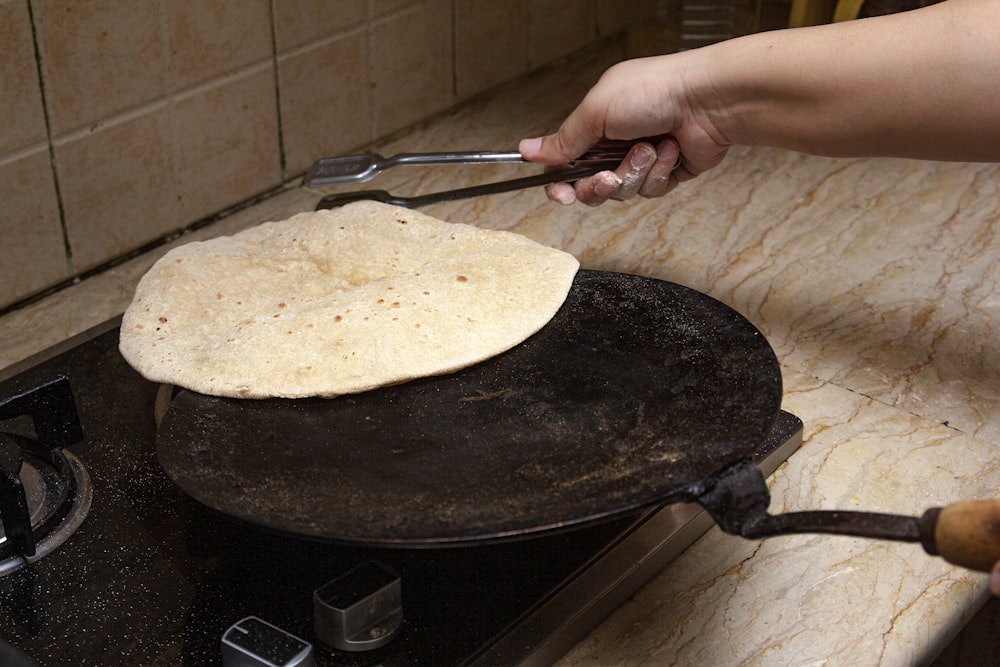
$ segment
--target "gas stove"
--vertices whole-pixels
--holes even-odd
[[[111,321],[0,374],[0,450],[5,478],[0,558],[0,652],[5,664],[92,665],[545,665],[554,661],[714,524],[697,505],[680,503],[656,507],[587,527],[523,539],[468,546],[411,549],[344,546],[269,532],[209,510],[184,494],[162,470],[156,458],[154,408],[160,388],[137,375],[118,354],[118,321]],[[753,456],[767,475],[801,444],[801,421],[781,411],[775,429]],[[385,616],[365,615],[376,602],[388,606]],[[30,530],[14,516],[29,515]]]

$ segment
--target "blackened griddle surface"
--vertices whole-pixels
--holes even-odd
[[[542,330],[512,350],[459,372],[335,399],[238,400],[179,391],[165,415],[157,437],[157,453],[164,470],[188,494],[211,508],[269,529],[317,539],[376,546],[430,546],[523,536],[622,515],[651,504],[680,498],[686,488],[751,453],[769,432],[780,409],[781,381],[777,359],[763,336],[744,317],[709,296],[672,283],[626,274],[580,270],[563,307]]]

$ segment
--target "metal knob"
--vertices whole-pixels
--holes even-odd
[[[342,651],[357,652],[372,650],[384,646],[398,634],[403,618],[400,577],[388,567],[372,561],[368,561],[359,565],[314,591],[314,628],[317,638],[328,646]]]
[[[222,638],[221,647],[224,667],[315,667],[313,646],[307,642],[257,617],[249,616],[228,627]]]

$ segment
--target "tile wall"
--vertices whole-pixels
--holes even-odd
[[[275,188],[301,175],[316,157],[347,153],[625,29],[632,9],[629,0],[167,0],[0,0],[0,232],[0,309],[7,309],[53,286],[71,280],[162,237]]]

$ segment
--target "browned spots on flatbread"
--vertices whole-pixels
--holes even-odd
[[[535,243],[520,235],[443,222],[420,213],[373,202],[359,202],[336,210],[305,213],[286,221],[266,223],[231,236],[180,246],[145,275],[123,320],[120,349],[128,362],[147,378],[217,395],[245,398],[328,396],[358,392],[418,377],[454,371],[509,349],[542,327],[563,302],[578,264],[571,255]],[[481,278],[480,266],[489,270],[489,281]],[[306,372],[316,358],[325,361]]]

